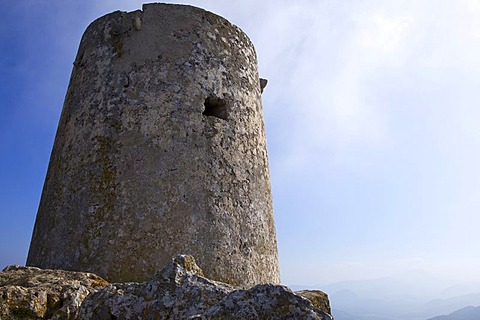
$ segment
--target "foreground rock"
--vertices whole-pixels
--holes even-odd
[[[0,319],[77,319],[80,306],[87,295],[100,289],[108,285],[108,283],[97,275],[90,273],[73,272],[60,270],[44,270],[34,267],[8,266],[0,274]]]
[[[165,268],[146,283],[120,283],[108,284],[101,278],[92,274],[54,270],[43,270],[36,268],[15,266],[6,268],[0,275],[0,319],[163,319],[319,319],[324,320],[333,318],[328,314],[329,308],[328,297],[321,292],[300,293],[305,297],[296,294],[284,286],[265,284],[259,285],[247,290],[240,290],[223,283],[210,280],[204,277],[201,269],[197,266],[193,257],[183,255],[177,257]]]
[[[303,297],[310,301],[313,305],[315,307],[319,309],[328,314],[331,314],[331,309],[328,296],[327,294],[319,290],[303,290],[299,291],[295,291],[295,294]]]
[[[283,286],[265,284],[267,285],[258,285],[248,290],[237,290],[232,292],[219,303],[208,310],[203,319],[268,319],[333,319],[330,315],[314,307],[311,302],[295,294],[289,289]]]
[[[191,256],[177,256],[167,267],[157,274],[149,281],[145,283],[118,283],[109,285],[103,290],[89,296],[84,302],[80,315],[80,319],[185,319],[195,315],[202,314],[212,306],[220,302],[233,288],[225,284],[205,279],[202,272]]]

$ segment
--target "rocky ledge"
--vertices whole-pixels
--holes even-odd
[[[6,267],[0,274],[0,319],[169,319],[317,319],[328,320],[332,319],[327,295],[320,291],[300,291],[295,293],[285,286],[266,284],[261,284],[247,290],[235,288],[226,284],[205,278],[202,271],[196,264],[193,256],[179,255],[166,267],[154,275],[152,279],[144,283],[109,283],[95,274],[57,270],[45,270],[33,267],[13,266]]]

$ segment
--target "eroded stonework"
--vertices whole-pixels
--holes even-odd
[[[261,98],[261,90],[254,47],[246,35],[238,28],[219,16],[197,8],[182,5],[148,4],[141,11],[111,13],[93,22],[83,36],[75,62],[52,153],[28,257],[27,264],[38,267],[93,272],[110,281],[144,281],[157,270],[163,268],[173,255],[185,253],[195,256],[207,276],[233,285],[248,286],[260,283],[279,283],[279,271]]]

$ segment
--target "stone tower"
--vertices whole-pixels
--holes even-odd
[[[176,254],[192,254],[208,277],[236,285],[246,286],[258,283],[279,283],[279,272],[266,146],[256,54],[252,43],[242,31],[221,17],[198,8],[182,5],[148,4],[142,10],[126,13],[117,11],[97,19],[87,29],[81,41],[71,77],[49,165],[26,264],[40,267],[93,272],[111,281],[143,281],[150,277]]]

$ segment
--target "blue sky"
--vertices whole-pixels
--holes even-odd
[[[310,284],[379,277],[412,269],[421,269],[437,275],[480,281],[480,21],[480,0],[375,1],[279,0],[229,2],[211,1],[183,1],[220,14],[245,31],[256,45],[261,76],[270,80],[263,97],[282,278],[285,284]],[[141,1],[59,1],[22,0],[1,2],[2,18],[0,25],[0,108],[0,265],[24,264],[54,137],[73,62],[81,35],[89,23],[99,16],[115,10],[131,11],[141,7]]]

